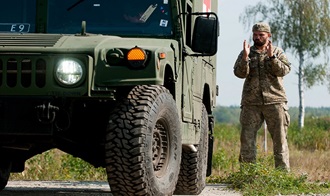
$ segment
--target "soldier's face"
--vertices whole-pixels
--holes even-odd
[[[254,31],[253,33],[253,37],[254,45],[258,46],[262,46],[266,44],[267,44],[268,40],[270,36],[270,33],[258,31]]]

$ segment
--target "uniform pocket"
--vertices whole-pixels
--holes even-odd
[[[289,126],[290,124],[290,118],[289,111],[288,113],[289,107],[287,106],[288,105],[284,103],[283,106],[284,113],[285,117],[285,122],[284,122],[286,126]]]

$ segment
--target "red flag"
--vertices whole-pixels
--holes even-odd
[[[206,12],[210,12],[211,10],[211,0],[203,0],[203,11]]]

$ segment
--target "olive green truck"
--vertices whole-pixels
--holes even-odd
[[[214,118],[212,112],[216,104],[217,89],[216,80],[216,59],[219,31],[219,24],[217,14],[218,0],[65,0],[9,0],[1,3],[0,12],[0,190],[5,189],[11,172],[23,172],[27,159],[51,149],[56,148],[86,161],[96,167],[105,167],[107,174],[112,195],[197,195],[204,189],[206,177],[211,174]]]

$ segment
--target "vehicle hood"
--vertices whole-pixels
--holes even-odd
[[[57,52],[80,53],[92,53],[103,48],[108,48],[119,47],[130,48],[134,47],[138,45],[140,46],[155,45],[155,38],[125,38],[117,36],[105,35],[71,35],[49,34],[0,34],[0,51],[11,51],[38,52]]]

